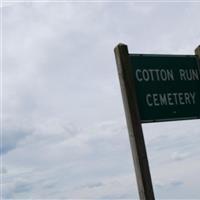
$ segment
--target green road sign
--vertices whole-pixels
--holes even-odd
[[[200,118],[200,71],[198,63],[199,62],[197,57],[192,55],[179,56],[171,55],[161,55],[139,54],[129,54],[129,62],[130,62],[128,71],[131,75],[131,77],[135,84],[136,95],[138,104],[141,122],[163,121],[185,119],[189,119]],[[134,88],[130,89],[134,90]]]

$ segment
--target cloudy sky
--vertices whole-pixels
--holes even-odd
[[[38,1],[20,2],[6,0],[1,5],[1,20],[3,76],[2,82],[3,90],[3,123],[1,153],[3,164],[1,170],[3,198],[10,199],[73,199],[77,198],[96,199],[123,199],[138,198],[137,188],[120,89],[113,50],[116,45],[121,42],[128,44],[130,52],[145,53],[193,54],[195,49],[200,43],[200,1],[186,2],[158,2],[124,2],[120,1],[98,2],[87,1],[61,2],[52,1],[46,2]],[[145,124],[143,127],[156,199],[200,199],[200,119],[192,121],[183,121]]]

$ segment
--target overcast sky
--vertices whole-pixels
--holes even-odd
[[[123,106],[113,50],[116,45],[121,42],[128,44],[130,52],[141,53],[193,54],[195,49],[200,43],[200,2],[187,3],[159,2],[144,3],[124,2],[60,2],[38,2],[22,3],[7,0],[1,7],[1,13],[3,41],[3,102],[3,144],[1,148],[1,157],[3,161],[1,172],[3,179],[3,197],[10,199],[67,199],[71,198],[114,199],[119,198],[123,199],[138,198],[137,188]],[[200,199],[200,120],[169,122],[147,124],[143,126],[152,176],[156,199]]]

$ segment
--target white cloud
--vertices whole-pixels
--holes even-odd
[[[4,43],[3,47],[4,69],[3,79],[4,87],[4,129],[2,153],[5,169],[3,173],[5,197],[10,198],[41,198],[45,199],[54,198],[137,198],[137,192],[129,143],[113,50],[114,46],[119,42],[127,42],[130,52],[167,53],[178,53],[191,54],[199,41],[200,30],[198,25],[199,11],[199,5],[188,3],[181,4],[137,3],[119,3],[21,3],[2,8],[3,14],[3,33]],[[199,120],[192,121],[149,124],[143,126],[145,135],[156,195],[160,198],[199,198],[200,194],[198,189],[199,159]]]
[[[97,126],[90,129],[82,130],[78,133],[74,130],[66,129],[64,134],[57,129],[56,134],[49,131],[39,134],[36,132],[32,133],[29,137],[24,139],[16,149],[7,153],[5,158],[7,170],[4,187],[6,192],[5,196],[12,198],[29,198],[30,193],[35,198],[49,198],[50,193],[52,198],[93,198],[95,194],[97,198],[111,197],[115,198],[124,195],[131,198],[133,195],[131,188],[134,187],[134,178],[132,170],[132,162],[130,156],[128,140],[123,136],[124,127],[113,122],[108,122]],[[121,159],[121,152],[128,152],[128,154]],[[69,139],[68,135],[68,131],[73,133]],[[122,142],[128,146],[120,145]],[[62,137],[66,135],[66,139]],[[100,181],[101,185],[98,184]]]
[[[188,153],[186,153],[174,152],[172,155],[172,160],[178,161],[181,160],[185,159],[190,156]]]

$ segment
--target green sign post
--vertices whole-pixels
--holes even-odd
[[[129,134],[130,143],[134,162],[138,187],[140,199],[143,200],[155,200],[146,150],[144,138],[141,124],[147,122],[152,122],[187,119],[196,119],[200,118],[200,45],[195,51],[195,55],[161,55],[139,54],[129,54],[127,45],[119,44],[115,49],[115,54],[118,72],[123,99]]]

